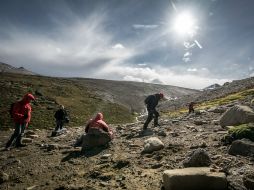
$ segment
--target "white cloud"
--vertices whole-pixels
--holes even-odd
[[[119,43],[112,46],[113,36],[105,30],[103,23],[106,19],[105,15],[94,14],[84,19],[77,19],[71,23],[66,23],[54,22],[57,24],[53,34],[41,34],[28,31],[13,27],[13,28],[6,28],[6,34],[9,38],[1,39],[0,48],[0,57],[4,57],[5,62],[18,66],[22,63],[22,66],[36,70],[39,67],[44,68],[44,72],[40,69],[41,74],[46,74],[50,75],[54,72],[48,67],[62,67],[58,69],[63,71],[64,67],[65,72],[69,72],[65,67],[74,68],[86,66],[87,68],[84,72],[90,67],[94,67],[97,70],[96,66],[105,64],[112,61],[123,61],[136,54],[133,50],[125,47]],[[76,76],[74,72],[71,76]],[[61,75],[66,76],[63,72]]]
[[[111,48],[116,49],[124,49],[125,48],[122,44],[118,43],[119,44],[116,44]]]
[[[147,66],[147,64],[145,63],[139,63],[138,66],[144,67],[142,66]]]
[[[158,27],[158,25],[146,25],[138,24],[134,24],[132,27],[135,29],[154,29]]]
[[[198,70],[195,68],[188,68],[187,71],[190,72],[196,72]]]
[[[155,81],[160,81],[160,83],[165,84],[183,87],[197,89],[201,89],[215,83],[222,84],[231,80],[227,79],[223,79],[209,78],[208,75],[203,75],[205,76],[189,73],[179,73],[175,72],[171,69],[168,69],[164,67],[156,66],[152,68],[146,67],[141,67],[143,68],[125,65],[117,63],[118,64],[109,64],[102,69],[100,75],[101,77],[103,74],[106,79],[109,76],[114,76],[123,80],[152,83]]]
[[[184,55],[184,57],[187,57],[192,55],[192,53],[187,51]]]

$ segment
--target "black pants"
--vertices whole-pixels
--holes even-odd
[[[12,145],[13,141],[15,141],[15,145],[17,146],[21,145],[21,140],[22,136],[24,133],[26,125],[26,123],[21,124],[17,123],[15,123],[15,128],[14,132],[9,140],[6,145],[6,148],[8,148]]]
[[[63,129],[64,121],[62,120],[56,120],[56,124],[55,131],[62,130]]]
[[[143,129],[147,129],[148,125],[151,121],[154,117],[154,126],[157,126],[158,125],[158,121],[159,113],[155,110],[157,109],[147,109],[148,113],[148,116],[143,128]]]
[[[194,108],[189,108],[189,114],[192,113],[194,113]]]

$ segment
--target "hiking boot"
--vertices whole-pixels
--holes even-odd
[[[147,129],[147,127],[145,126],[143,126],[143,131],[146,131]]]

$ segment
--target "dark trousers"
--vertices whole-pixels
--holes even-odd
[[[9,140],[6,145],[6,148],[8,148],[12,145],[13,141],[15,141],[15,145],[17,146],[21,145],[21,140],[22,136],[24,133],[26,125],[26,123],[21,124],[17,123],[15,123],[15,128],[14,132]]]
[[[56,124],[55,131],[62,130],[63,129],[64,121],[62,120],[56,120]]]
[[[159,113],[155,110],[157,109],[147,109],[148,111],[148,116],[146,122],[144,123],[144,127],[142,128],[147,129],[148,125],[154,117],[154,126],[157,126],[158,125],[158,121]]]
[[[189,108],[189,114],[192,113],[194,113],[194,108]]]

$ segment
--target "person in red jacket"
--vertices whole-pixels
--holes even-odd
[[[29,93],[25,95],[21,101],[15,103],[11,112],[15,124],[15,128],[14,132],[9,140],[6,145],[6,150],[10,150],[9,149],[15,139],[15,146],[18,147],[22,147],[26,145],[21,144],[21,139],[25,129],[28,125],[31,119],[31,113],[32,109],[30,103],[33,100],[35,100],[34,96],[31,94]]]
[[[95,118],[90,120],[86,126],[85,131],[87,133],[89,133],[89,129],[94,128],[98,128],[104,131],[109,133],[110,137],[113,138],[113,133],[111,129],[109,127],[103,120],[103,114],[101,113],[97,113],[96,117]]]
[[[103,120],[103,114],[101,113],[96,113],[98,114],[94,118],[89,121],[85,128],[85,133],[87,134],[83,134],[80,138],[78,138],[74,145],[74,147],[82,146],[84,145],[89,148],[99,146],[106,144],[113,139],[113,132],[110,128]],[[102,131],[106,132],[107,136],[107,138],[103,135],[95,135],[95,131],[96,131],[97,134],[98,131]],[[101,130],[94,130],[96,129],[100,129]],[[99,132],[99,133],[104,134],[106,133],[103,133]]]

